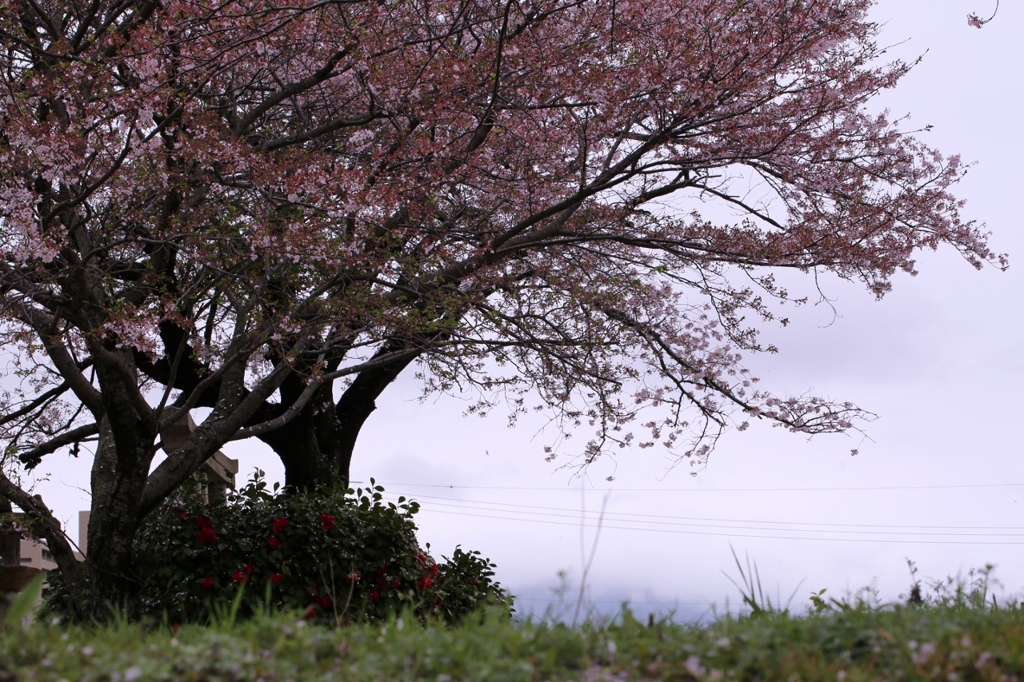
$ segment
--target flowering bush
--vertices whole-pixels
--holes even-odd
[[[229,496],[226,506],[204,506],[195,492],[185,492],[148,518],[139,535],[137,550],[145,568],[141,579],[140,616],[167,617],[171,623],[204,622],[217,612],[226,613],[242,588],[237,615],[244,617],[264,608],[302,610],[306,619],[338,624],[381,619],[395,611],[409,609],[422,618],[455,623],[485,604],[511,605],[511,599],[493,579],[493,565],[477,553],[455,549],[452,557],[439,564],[417,542],[413,517],[418,510],[417,502],[400,498],[398,503],[383,503],[381,485],[350,491],[278,494],[278,485],[270,492],[259,471],[252,482]],[[59,614],[61,588],[58,579],[48,598],[48,608]]]

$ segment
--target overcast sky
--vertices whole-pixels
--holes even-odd
[[[488,419],[461,417],[465,405],[450,397],[418,404],[418,387],[411,377],[400,380],[381,398],[359,441],[351,473],[354,481],[376,478],[389,492],[419,498],[421,537],[436,555],[448,555],[458,543],[495,560],[500,581],[520,598],[520,611],[541,611],[553,598],[563,570],[567,577],[566,612],[575,604],[583,566],[594,547],[585,604],[606,613],[628,599],[637,613],[676,611],[680,618],[693,618],[741,599],[727,576],[738,579],[731,551],[757,562],[762,583],[771,596],[804,608],[812,590],[839,597],[873,584],[883,600],[893,600],[911,584],[905,560],[916,561],[922,576],[942,578],[992,563],[1005,593],[1024,594],[1024,478],[1019,397],[1023,383],[1024,239],[1017,225],[1020,197],[1021,122],[1024,10],[1019,3],[1004,3],[995,19],[981,31],[967,26],[967,13],[991,14],[995,0],[881,0],[873,13],[893,56],[924,59],[880,105],[912,116],[912,127],[935,126],[923,139],[942,150],[977,163],[957,192],[968,201],[965,214],[989,225],[995,250],[1011,254],[1011,270],[974,270],[949,250],[921,255],[918,277],[898,276],[893,292],[881,302],[856,285],[825,280],[824,288],[839,316],[826,304],[801,310],[787,329],[767,329],[764,338],[781,347],[778,356],[749,359],[748,365],[776,394],[812,392],[855,402],[881,416],[861,435],[806,438],[758,426],[724,437],[705,469],[694,475],[686,463],[676,468],[658,449],[627,451],[598,461],[581,481],[562,459],[546,463],[543,448],[554,434],[540,432],[541,422],[524,422],[511,431],[497,411]],[[76,534],[76,510],[88,508],[86,462],[67,465],[55,460],[50,480],[37,488]],[[259,465],[272,480],[282,477],[282,467],[257,444],[246,442],[226,448],[241,464],[243,478]],[[597,517],[605,499],[606,509],[596,546]],[[791,285],[811,291],[810,282],[796,278]]]

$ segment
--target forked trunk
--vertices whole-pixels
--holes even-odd
[[[295,418],[284,426],[261,437],[279,456],[285,468],[285,485],[294,490],[311,490],[321,487],[339,484],[347,487],[348,479],[348,461],[339,432],[339,423],[336,417],[329,386],[325,386],[316,397],[307,404]]]
[[[314,488],[325,485],[349,485],[351,459],[358,436],[367,419],[376,408],[375,401],[391,383],[414,359],[410,358],[360,373],[334,405],[330,385],[324,386],[316,398],[310,401],[296,418],[283,427],[260,437],[280,456],[285,468],[285,484],[297,490]]]
[[[105,418],[100,425],[100,434],[92,470],[92,502],[88,526],[87,554],[79,569],[86,588],[74,610],[77,620],[107,620],[112,614],[120,612],[130,617],[136,616],[140,586],[134,554],[134,540],[141,521],[139,517],[140,502],[148,471],[141,469],[141,464],[149,460],[144,452],[132,457],[118,457],[116,441],[108,422]],[[137,467],[124,466],[126,461],[139,463]]]

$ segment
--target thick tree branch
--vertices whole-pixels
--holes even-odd
[[[81,442],[90,437],[97,435],[99,431],[98,425],[94,423],[72,429],[19,455],[19,460],[30,470],[38,466],[43,457],[56,451],[65,446]]]
[[[83,586],[80,579],[79,564],[68,537],[65,533],[61,524],[43,502],[41,497],[31,495],[13,483],[0,468],[0,494],[27,514],[39,525],[35,528],[47,541],[47,546],[59,568],[74,602],[82,603]],[[75,614],[81,617],[87,614]]]
[[[26,405],[18,409],[0,416],[0,425],[14,421],[44,405],[48,402],[62,395],[68,391],[70,388],[66,380],[59,385],[41,394],[32,400]]]
[[[361,377],[366,373],[380,372],[379,376],[385,376],[394,368],[398,368],[392,379],[398,375],[409,363],[424,352],[424,348],[410,348],[400,347],[395,350],[382,350],[369,360],[324,374],[309,380],[306,387],[298,398],[284,409],[283,413],[267,421],[238,430],[231,440],[238,440],[263,435],[282,427],[298,416],[322,385],[335,379],[357,373]],[[381,385],[381,391],[387,384]]]
[[[246,116],[239,121],[235,129],[236,136],[242,136],[247,129],[264,114],[280,103],[313,87],[337,75],[334,69],[341,60],[349,54],[350,50],[346,48],[337,51],[328,58],[322,67],[306,78],[288,85],[265,99]]]

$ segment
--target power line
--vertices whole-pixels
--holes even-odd
[[[1024,487],[1024,483],[991,483],[989,484],[958,484],[936,485],[822,487],[728,488],[701,489],[691,488],[591,488],[596,491],[635,492],[672,492],[695,493],[728,492],[826,492],[849,491],[896,491],[958,489],[973,489],[1009,487]],[[580,489],[575,487],[523,486],[481,486],[407,483],[390,483],[376,482],[381,486],[478,490],[542,491],[565,491],[578,493]]]
[[[999,530],[1024,531],[1024,526],[958,526],[936,525],[884,524],[862,524],[815,522],[783,521],[750,519],[739,519],[708,517],[696,517],[628,512],[606,512],[604,516],[621,516],[660,519],[671,519],[685,521],[734,523],[746,523],[805,526],[822,526],[844,528],[880,528],[893,529],[897,528],[939,530],[943,529],[960,530]],[[571,508],[476,500],[430,495],[417,495],[414,499],[442,500],[461,503],[468,508],[476,508],[469,505],[484,505],[539,510],[545,513],[558,512],[567,512],[577,519],[581,514],[580,510]],[[489,511],[505,511],[511,513],[533,514],[538,512],[521,512],[516,509],[492,509],[480,508]],[[1018,535],[1016,534],[998,533],[993,535]],[[457,506],[434,502],[443,506]],[[959,533],[939,533],[943,535],[950,535]],[[385,493],[390,496],[398,493]],[[626,522],[633,519],[621,519]]]
[[[603,524],[576,523],[541,519],[511,517],[425,508],[420,509],[425,513],[442,514],[510,521],[577,527],[652,532],[674,534],[753,538],[759,539],[808,540],[819,541],[884,543],[889,544],[942,544],[965,545],[1024,545],[1024,541],[999,541],[989,540],[979,541],[945,540],[892,539],[835,537],[822,537],[791,535],[773,535],[742,533],[728,533],[693,530],[678,530],[637,526],[626,527]],[[800,530],[794,530],[791,532],[807,532]],[[1006,537],[1001,534],[992,537]],[[976,535],[973,537],[986,537],[983,535]],[[772,529],[777,532],[783,529]]]
[[[917,535],[950,537],[955,536],[978,537],[1024,537],[1024,533],[976,533],[909,531],[896,531],[866,530],[862,531],[830,528],[821,530],[810,528],[773,528],[775,529],[746,526],[715,524],[708,523],[700,525],[682,522],[634,520],[612,518],[611,521],[646,524],[658,526],[681,526],[701,528],[716,528],[740,530],[770,530],[809,533],[838,533],[846,535],[862,535],[866,534],[885,535]],[[467,505],[460,505],[435,502],[434,505],[458,509],[474,509],[480,511],[499,513],[504,512],[525,515],[589,520],[594,521],[600,520],[592,513],[571,513],[567,514],[548,512],[539,512],[497,509]],[[605,512],[604,517],[612,517],[615,512]],[[519,517],[503,517],[513,521]]]

